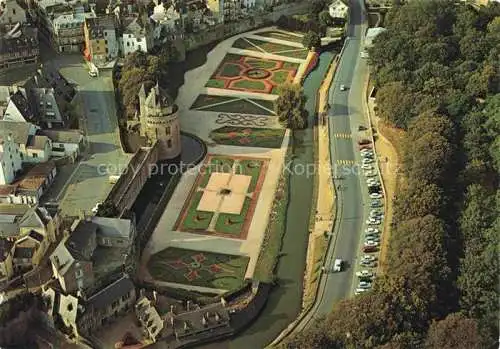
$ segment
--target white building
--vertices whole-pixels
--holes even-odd
[[[158,3],[158,0],[155,0],[155,6],[153,10],[153,14],[149,17],[157,26],[162,27],[169,31],[174,31],[179,23],[181,18],[179,12],[175,10],[173,3],[166,9],[163,2]]]
[[[345,19],[347,16],[349,9],[349,7],[341,0],[334,0],[329,6],[329,13],[332,18],[337,19]]]
[[[30,123],[24,122],[19,122],[0,120],[0,135],[7,136],[11,136],[13,141],[19,148],[21,159],[22,162],[33,163],[40,163],[48,161],[51,155],[51,150],[52,146],[51,141],[48,137],[37,135],[38,127]]]
[[[38,134],[47,136],[52,142],[52,148],[51,152],[52,156],[69,156],[75,159],[79,155],[83,148],[85,140],[83,135],[79,131],[73,130],[41,130],[36,133]]]
[[[4,1],[0,1],[0,25],[12,26],[17,23],[23,24],[27,22],[26,13],[24,9],[14,0],[8,0]]]
[[[131,53],[138,51],[148,52],[153,46],[153,36],[146,26],[140,24],[137,18],[134,18],[131,23],[127,25],[125,29],[122,37],[123,49],[124,57]]]
[[[0,136],[0,185],[4,185],[12,183],[18,173],[22,168],[22,163],[20,155],[19,147],[15,144],[10,136]]]

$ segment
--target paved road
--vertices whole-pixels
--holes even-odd
[[[88,156],[76,166],[71,167],[70,171],[62,176],[60,183],[55,183],[57,188],[48,199],[60,201],[63,213],[67,215],[77,215],[82,210],[89,211],[95,206],[96,202],[103,201],[112,186],[109,182],[109,174],[114,174],[126,166],[129,156],[123,153],[120,142],[116,114],[116,108],[111,75],[110,71],[102,72],[98,78],[91,78],[88,74],[88,69],[80,55],[55,55],[47,48],[43,56],[44,64],[51,64],[57,68],[66,79],[78,85],[78,92],[75,98],[78,103],[79,112],[82,116],[83,128],[90,144]]]
[[[368,70],[366,61],[360,58],[362,40],[366,27],[361,0],[352,0],[349,30],[344,49],[330,92],[329,101],[331,108],[329,119],[332,165],[335,177],[343,178],[335,181],[338,194],[338,208],[333,240],[329,250],[326,264],[326,268],[332,268],[334,259],[339,258],[345,260],[345,271],[341,273],[326,273],[322,278],[318,300],[313,309],[295,328],[294,332],[300,331],[311,323],[311,320],[330,313],[334,304],[340,300],[351,297],[355,288],[354,273],[358,260],[360,248],[360,237],[368,211],[367,207],[368,197],[367,187],[360,182],[364,179],[358,175],[359,170],[360,156],[356,149],[356,142],[358,138],[358,125],[367,125],[363,113],[364,79]],[[345,85],[349,89],[345,91],[340,91],[340,85]]]

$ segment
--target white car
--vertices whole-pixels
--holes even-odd
[[[91,209],[93,210],[91,210],[93,214],[97,214],[98,211],[100,206],[101,206],[101,204],[103,203],[99,202]]]
[[[376,257],[372,255],[363,255],[362,259],[361,260],[365,261],[369,261],[369,262],[377,260],[376,259]]]
[[[364,242],[364,246],[376,247],[379,246],[379,242],[375,241],[371,239],[369,240],[365,240]]]
[[[374,156],[373,152],[362,152],[360,155],[364,158],[373,158]]]
[[[333,271],[336,272],[340,272],[342,271],[342,267],[343,263],[342,259],[336,259],[334,262]]]
[[[378,228],[370,227],[369,227],[365,229],[365,233],[368,234],[379,234],[380,232]]]
[[[363,158],[362,161],[363,164],[370,164],[374,162],[374,160],[369,158]]]
[[[368,149],[364,148],[365,149],[361,149],[360,152],[363,153],[369,152],[373,152],[373,150],[372,149]]]
[[[92,77],[97,77],[98,75],[98,74],[95,70],[91,70],[90,72],[89,70],[89,76]]]
[[[380,193],[371,193],[370,196],[371,199],[379,199],[383,197],[384,196]]]
[[[369,165],[371,164],[366,164],[364,162],[361,166],[362,169],[365,170],[373,170],[373,166]]]
[[[366,224],[371,225],[379,225],[381,224],[381,220],[377,219],[368,219],[366,222]]]
[[[377,175],[377,173],[375,171],[371,170],[367,171],[364,171],[364,176],[367,177],[372,177]]]
[[[368,289],[358,288],[355,290],[355,295],[358,295],[364,292],[368,291]]]
[[[377,179],[369,178],[368,178],[366,182],[368,186],[375,186],[380,185],[380,183]]]
[[[340,89],[341,91],[345,91],[346,89],[345,85],[341,84],[343,85],[340,85]]]
[[[358,287],[358,288],[363,289],[370,289],[372,286],[371,282],[361,281],[360,280]]]
[[[356,276],[360,278],[370,278],[374,276],[374,273],[368,270],[364,270],[356,272]]]

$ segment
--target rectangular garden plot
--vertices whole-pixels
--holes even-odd
[[[210,137],[218,144],[241,146],[271,148],[280,148],[282,143],[285,132],[285,129],[254,128],[225,126],[220,128],[216,129],[211,132]]]
[[[272,54],[301,59],[305,59],[308,55],[308,51],[306,48],[300,47],[291,46],[283,44],[249,38],[242,37],[238,39],[234,42],[233,47],[236,48],[254,51],[263,53],[267,53]]]
[[[212,76],[206,84],[206,87],[211,87],[250,92],[270,94],[278,94],[277,87],[286,82],[292,82],[300,64],[295,63],[231,54],[227,54],[222,61]]]
[[[196,179],[190,194],[176,223],[175,230],[185,231],[209,235],[215,235],[241,239],[246,238],[258,198],[267,170],[268,160],[255,158],[209,155]]]
[[[249,260],[247,256],[240,256],[200,251],[179,248],[169,247],[152,255],[147,265],[148,271],[153,278],[160,281],[219,289],[232,290],[241,286],[243,282]]]

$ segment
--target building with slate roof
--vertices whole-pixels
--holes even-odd
[[[12,68],[27,66],[31,66],[35,67],[39,59],[39,46],[37,29],[29,26],[22,26],[18,24],[7,33],[0,35],[0,72],[4,72]]]

